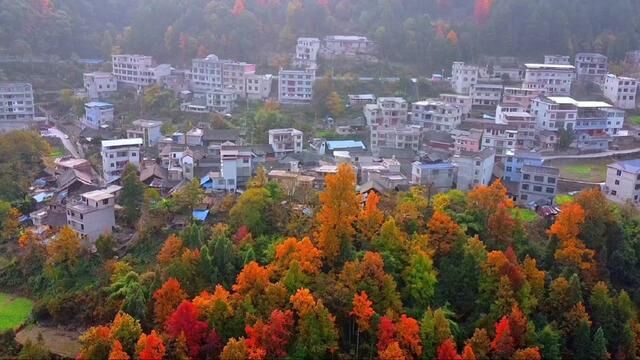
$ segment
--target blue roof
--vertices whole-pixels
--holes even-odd
[[[113,107],[113,105],[109,103],[103,102],[93,101],[91,102],[85,103],[85,107]]]
[[[40,203],[53,197],[55,193],[51,192],[43,192],[37,194],[32,197],[37,203]]]
[[[424,169],[450,169],[454,167],[455,166],[451,163],[418,163],[420,164],[414,163],[417,167]]]
[[[630,160],[620,161],[609,165],[609,166],[620,170],[638,174],[640,173],[640,159],[634,159]]]
[[[211,181],[210,177],[207,175],[203,177],[200,180],[200,184],[201,186]]]
[[[209,213],[209,209],[205,209],[207,210],[194,210],[192,214],[194,219],[201,221],[205,221]]]
[[[326,144],[328,149],[331,150],[343,149],[352,148],[360,148],[364,150],[366,148],[362,141],[348,140],[339,140],[335,141],[327,141]]]

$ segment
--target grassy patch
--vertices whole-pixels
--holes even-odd
[[[560,168],[560,176],[565,179],[592,182],[604,182],[606,178],[606,165],[614,161],[610,158],[596,158],[594,159],[562,159],[550,161],[548,165]]]
[[[33,306],[33,302],[25,298],[13,297],[11,295],[0,293],[0,331],[11,329],[15,329],[25,322],[31,313]]]
[[[515,218],[519,219],[524,222],[530,222],[534,221],[538,218],[538,214],[534,211],[529,209],[518,208],[514,208],[513,210],[512,208],[512,213]]]
[[[555,198],[555,203],[558,205],[562,205],[569,202],[573,201],[573,196],[567,194],[563,194],[561,195],[557,195]]]
[[[629,119],[630,122],[635,125],[640,125],[640,115],[634,115],[636,116],[631,116]]]

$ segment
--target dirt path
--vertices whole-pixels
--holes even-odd
[[[77,331],[71,331],[61,330],[57,328],[44,327],[35,325],[32,325],[24,328],[16,334],[16,341],[23,345],[29,340],[33,342],[37,341],[38,334],[42,334],[46,348],[52,353],[63,357],[75,359],[81,349],[81,345],[78,339],[81,333]]]

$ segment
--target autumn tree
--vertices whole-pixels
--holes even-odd
[[[345,109],[344,104],[338,93],[336,91],[332,91],[327,98],[326,102],[326,106],[332,116],[339,117],[343,115]]]
[[[153,329],[149,335],[143,333],[137,343],[136,348],[136,352],[139,360],[155,360],[162,359],[165,354],[166,349],[161,337]]]
[[[200,348],[203,344],[208,332],[208,325],[205,321],[198,320],[199,314],[198,308],[191,302],[183,300],[177,308],[169,317],[166,322],[166,328],[168,336],[174,339],[178,339],[183,335],[187,346],[190,357],[197,358],[200,353]]]
[[[463,351],[461,355],[461,360],[476,360],[477,358],[471,345],[467,344],[463,349]]]
[[[238,275],[235,283],[232,288],[238,295],[246,297],[248,299],[255,299],[257,295],[263,293],[270,282],[269,279],[270,271],[256,262],[252,261],[246,265]]]
[[[308,289],[299,289],[295,294],[291,296],[290,301],[298,316],[297,335],[296,343],[294,345],[294,353],[298,356],[309,358],[320,358],[325,356],[329,350],[334,350],[337,346],[338,333],[335,327],[335,318],[322,303],[319,299],[318,302],[310,293]]]
[[[457,353],[456,344],[452,339],[448,339],[438,346],[437,353],[437,360],[461,360],[461,356]]]
[[[49,256],[49,261],[55,265],[63,265],[67,271],[71,271],[71,269],[78,260],[81,250],[81,246],[80,239],[76,232],[66,225],[59,232],[55,238],[49,244],[47,248],[47,252]]]
[[[255,235],[259,235],[267,232],[271,224],[269,222],[268,210],[273,201],[271,195],[267,189],[255,187],[247,189],[239,198],[237,202],[231,209],[229,215],[233,225],[238,228],[243,225],[247,226],[248,230]]]
[[[4,241],[14,239],[18,235],[18,231],[20,227],[20,220],[21,214],[19,210],[14,207],[10,207],[3,219],[0,220],[0,239]]]
[[[538,348],[536,347],[532,347],[528,348],[522,349],[516,351],[511,359],[516,360],[541,360],[541,355]]]
[[[353,300],[353,309],[350,314],[355,317],[358,328],[356,347],[356,359],[358,356],[359,352],[360,332],[365,332],[369,330],[371,326],[371,319],[375,313],[375,312],[371,306],[372,302],[369,300],[366,292],[363,291],[359,294],[355,294]]]
[[[134,353],[136,343],[142,333],[140,322],[128,314],[121,312],[119,312],[115,317],[110,327],[110,333],[113,338],[125,352],[132,354]]]
[[[357,222],[358,233],[362,236],[363,240],[368,242],[372,240],[379,230],[384,220],[384,214],[378,207],[380,199],[376,192],[370,192],[367,196],[364,208],[360,211]]]
[[[234,338],[230,338],[227,343],[224,347],[220,355],[220,360],[247,360],[247,346],[243,338],[238,339]]]
[[[514,340],[511,334],[511,330],[508,317],[504,316],[495,326],[495,336],[491,344],[491,349],[497,359],[509,359],[513,354],[515,350],[515,345]]]
[[[78,356],[79,359],[101,359],[108,358],[113,341],[111,334],[110,328],[106,326],[96,326],[90,328],[79,337],[82,348]]]
[[[291,339],[294,322],[294,313],[290,310],[283,311],[275,309],[271,314],[269,320],[266,324],[262,320],[258,320],[253,326],[246,326],[245,330],[247,334],[246,345],[249,358],[287,358],[287,347]]]
[[[299,265],[302,271],[309,274],[316,274],[321,270],[322,262],[322,252],[316,248],[308,237],[306,237],[299,241],[295,238],[289,238],[280,244],[276,246],[275,253],[275,260],[272,264],[273,267],[282,270],[288,269],[293,261],[296,261]]]
[[[588,282],[592,281],[596,271],[596,264],[594,259],[595,253],[593,250],[587,248],[583,242],[577,238],[580,232],[580,227],[584,222],[584,211],[581,206],[575,203],[568,203],[563,206],[560,214],[547,233],[558,238],[559,244],[554,256],[558,264],[581,274],[584,280]]]
[[[430,242],[438,255],[445,255],[451,252],[456,241],[460,238],[461,230],[459,226],[450,216],[443,212],[436,210],[428,223],[428,233]]]
[[[182,289],[179,282],[173,278],[169,278],[163,285],[163,286],[154,292],[153,299],[155,300],[154,311],[156,323],[161,325],[164,324],[169,317],[183,300],[187,298],[187,294]]]
[[[317,237],[320,248],[328,263],[334,265],[341,262],[350,257],[353,250],[352,240],[355,230],[353,226],[359,212],[359,200],[355,190],[356,179],[353,169],[349,164],[341,164],[336,174],[325,176],[325,189],[320,195],[321,209],[316,217],[319,227]]]
[[[489,216],[487,225],[489,236],[497,243],[507,245],[512,243],[514,232],[516,228],[516,223],[510,211],[512,209],[508,206],[508,202],[503,201],[499,203],[497,209]]]
[[[378,355],[379,360],[403,360],[407,359],[398,342],[394,341],[387,346],[383,350],[379,350]]]
[[[201,187],[198,179],[194,179],[187,183],[172,195],[173,199],[176,209],[176,211],[190,216],[195,208],[202,203],[205,193]]]
[[[162,247],[157,256],[157,260],[159,265],[164,266],[168,266],[172,262],[179,257],[183,249],[183,241],[177,235],[171,234],[165,241]]]
[[[125,351],[124,351],[123,347],[119,341],[115,340],[111,348],[108,358],[108,360],[129,360],[130,358],[127,352]]]

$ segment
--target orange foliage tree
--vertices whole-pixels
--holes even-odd
[[[139,360],[158,360],[163,358],[166,350],[165,346],[160,336],[153,329],[149,335],[143,334],[141,336],[137,343],[137,354]]]
[[[457,352],[456,345],[450,337],[437,347],[437,360],[461,360],[460,356]]]
[[[172,262],[179,257],[183,249],[183,242],[180,238],[173,234],[172,233],[165,241],[162,247],[157,256],[157,260],[159,265],[163,266],[167,266]]]
[[[428,224],[428,233],[430,242],[438,255],[447,255],[453,248],[455,241],[460,238],[461,230],[458,224],[447,214],[441,211],[435,211]]]
[[[270,283],[269,280],[270,272],[266,267],[260,266],[257,262],[253,261],[244,266],[244,267],[238,275],[235,283],[231,288],[240,296],[246,296],[252,299],[257,295],[263,292]]]
[[[359,197],[355,192],[356,178],[355,173],[351,166],[346,164],[341,164],[338,168],[336,175],[327,175],[325,179],[325,189],[320,195],[321,209],[317,216],[317,221],[319,225],[317,236],[319,246],[327,260],[330,264],[335,264],[342,260],[342,252],[352,246],[351,241],[355,232],[354,223],[360,210]]]
[[[384,219],[384,214],[378,207],[380,199],[376,192],[370,192],[367,196],[365,206],[359,215],[357,224],[359,232],[365,241],[371,241],[379,231]]]
[[[183,290],[177,280],[173,278],[169,278],[163,285],[163,286],[154,292],[153,297],[155,301],[154,311],[156,323],[159,324],[164,324],[168,318],[175,310],[182,301],[187,298],[187,294]]]
[[[385,348],[378,353],[378,358],[381,360],[403,360],[407,359],[404,354],[398,342],[397,341],[393,341]]]
[[[274,264],[277,269],[282,270],[288,269],[292,261],[297,261],[302,271],[311,274],[315,274],[320,271],[322,264],[322,252],[314,246],[308,237],[306,237],[300,241],[293,237],[287,239],[276,247],[276,252]]]
[[[111,348],[108,359],[111,360],[129,360],[130,358],[128,354],[124,351],[122,345],[119,341],[115,340]]]
[[[358,331],[366,331],[370,329],[371,325],[370,321],[373,316],[375,312],[372,307],[372,302],[369,300],[366,292],[363,291],[359,294],[354,295],[353,304],[353,309],[351,314],[356,317],[356,322],[358,326]]]

